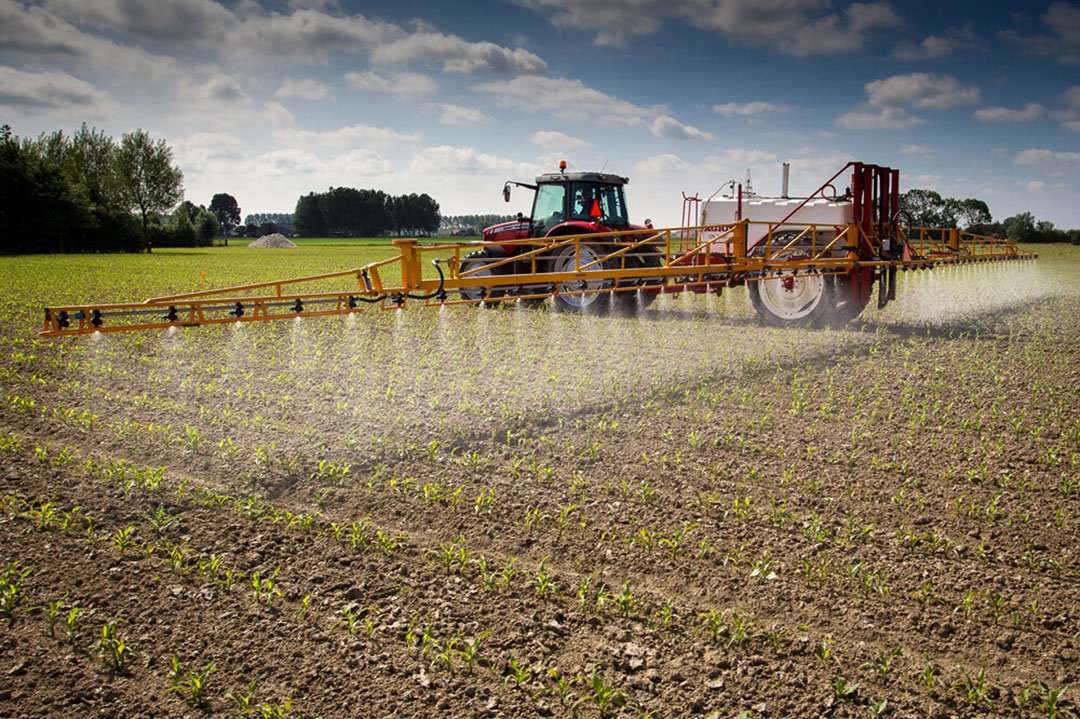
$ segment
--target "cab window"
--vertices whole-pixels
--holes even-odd
[[[564,221],[566,190],[565,184],[547,184],[540,186],[537,190],[533,213],[534,225],[534,236],[540,236],[544,234],[556,225]]]

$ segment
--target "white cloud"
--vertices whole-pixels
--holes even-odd
[[[905,129],[914,125],[926,122],[902,108],[885,107],[874,110],[858,110],[842,114],[835,121],[836,125],[851,130],[896,130]]]
[[[317,10],[299,9],[287,15],[275,13],[267,15],[253,14],[245,18],[230,34],[230,40],[224,51],[231,54],[271,59],[278,62],[295,61],[315,63],[324,62],[330,54],[337,52],[352,54],[372,51],[381,44],[391,42],[405,33],[401,28],[390,23],[371,21],[361,15],[339,17]]]
[[[487,115],[478,110],[457,105],[443,103],[432,106],[438,110],[438,120],[439,124],[468,126],[481,124],[490,120]]]
[[[183,102],[205,109],[228,106],[246,105],[252,103],[252,97],[242,86],[239,80],[233,77],[225,75],[217,75],[205,80],[186,78],[177,83],[177,94]]]
[[[418,175],[431,175],[489,174],[511,176],[528,176],[535,173],[536,167],[523,165],[502,157],[480,153],[470,147],[455,147],[444,145],[422,149],[413,156],[409,164],[410,173]]]
[[[379,92],[402,96],[411,96],[430,93],[436,90],[437,86],[434,80],[426,75],[409,72],[398,72],[386,78],[370,71],[361,73],[353,71],[346,74],[345,79],[353,89],[372,92]]]
[[[489,42],[468,42],[459,37],[435,32],[417,32],[377,47],[372,55],[373,61],[384,63],[404,63],[420,60],[439,60],[443,62],[443,70],[447,72],[485,72],[503,74],[517,74],[538,73],[546,70],[547,64],[538,56],[521,48],[512,50]]]
[[[25,6],[13,0],[0,0],[0,46],[6,54],[25,55],[38,64],[44,59],[67,62],[75,62],[99,69],[107,69],[119,74],[136,76],[144,80],[163,80],[184,76],[179,64],[171,58],[154,55],[139,48],[120,45],[107,39],[88,34],[43,7]]]
[[[908,144],[903,144],[899,150],[902,154],[922,156],[932,159],[936,154],[934,149],[924,145]]]
[[[77,113],[89,117],[108,117],[114,114],[111,100],[106,92],[100,90],[93,85],[66,73],[56,71],[28,72],[9,67],[0,67],[0,107],[6,112],[30,112],[36,114],[46,112],[65,114]]]
[[[904,75],[896,75],[880,80],[869,82],[864,86],[868,94],[870,105],[881,107],[912,106],[919,108],[925,108],[945,110],[978,103],[982,95],[976,86],[964,87],[952,76],[927,73],[913,73]]]
[[[666,139],[683,140],[713,140],[713,134],[694,127],[686,125],[669,116],[662,116],[655,119],[652,124],[650,130],[653,136]]]
[[[1032,148],[1018,153],[1014,156],[1014,163],[1020,165],[1041,167],[1052,170],[1068,170],[1080,168],[1080,152],[1060,152],[1043,149]]]
[[[690,172],[695,169],[693,165],[672,154],[662,154],[649,157],[636,163],[634,167],[635,176],[640,175],[653,175],[673,178],[686,176]]]
[[[1033,180],[1025,182],[1019,182],[1015,184],[1030,192],[1038,192],[1046,188],[1046,183],[1038,180]]]
[[[1076,85],[1069,88],[1063,93],[1063,97],[1069,107],[1073,108],[1080,109],[1080,85]]]
[[[232,12],[214,0],[127,0],[46,0],[43,6],[75,23],[86,24],[156,41],[182,41],[199,40],[211,42],[223,42],[236,19]]]
[[[751,117],[764,114],[773,114],[789,112],[792,108],[787,106],[764,101],[752,101],[744,103],[730,103],[714,105],[713,111],[725,117],[740,116]]]
[[[274,96],[283,99],[293,98],[312,101],[333,100],[333,95],[329,86],[313,78],[303,78],[299,79],[287,76],[283,80],[281,85]]]
[[[281,149],[262,154],[255,159],[254,166],[255,172],[260,175],[279,176],[290,176],[312,174],[322,171],[325,166],[315,155],[308,151],[299,149]]]
[[[365,149],[356,150],[333,157],[328,164],[329,170],[349,176],[361,176],[385,178],[392,173],[392,167],[390,163],[373,151]]]
[[[765,151],[750,149],[732,149],[708,156],[704,160],[704,166],[709,167],[721,167],[732,168],[736,170],[766,163],[775,163],[779,157],[771,151]]]
[[[578,80],[531,76],[523,76],[515,78],[480,84],[473,87],[475,91],[490,93],[499,105],[506,107],[514,107],[532,111],[541,110],[549,112],[558,118],[579,120],[598,119],[604,122],[616,122],[624,124],[642,124],[644,119],[659,115],[663,110],[662,106],[642,107],[591,88]]]
[[[331,131],[321,132],[307,130],[285,129],[275,131],[272,136],[275,143],[282,146],[300,148],[310,147],[341,148],[353,145],[360,145],[368,147],[388,147],[401,144],[419,142],[420,134],[406,135],[387,128],[378,128],[361,125],[353,125]]]
[[[1076,119],[1074,120],[1069,120],[1062,123],[1061,126],[1064,129],[1072,132],[1076,132],[1080,133],[1080,119]]]
[[[241,172],[247,157],[247,147],[243,141],[231,134],[220,132],[198,132],[174,142],[173,146],[177,164],[187,174],[204,173],[214,176]]]
[[[1018,44],[1025,53],[1053,57],[1061,64],[1072,65],[1080,64],[1080,6],[1067,2],[1052,2],[1040,19],[1049,31],[1047,35],[1027,36],[1013,30],[1002,32],[1001,37]]]
[[[899,41],[892,52],[894,57],[901,60],[910,61],[939,59],[948,56],[958,49],[954,40],[940,36],[930,35],[917,45],[906,40]]]
[[[887,2],[852,3],[841,12],[830,12],[830,4],[819,0],[726,0],[720,3],[707,0],[596,0],[586,3],[575,0],[518,0],[519,4],[538,10],[551,11],[554,26],[567,29],[595,31],[594,42],[599,45],[626,45],[630,39],[654,33],[667,21],[678,21],[699,29],[704,29],[737,44],[775,47],[785,53],[798,56],[849,52],[863,48],[874,31],[900,24],[900,20]]]
[[[592,146],[588,142],[565,134],[557,131],[537,131],[531,135],[530,142],[535,145],[552,150],[569,150],[586,148]]]
[[[977,110],[974,114],[975,119],[981,122],[1006,123],[1018,123],[1027,122],[1039,119],[1046,114],[1046,110],[1043,106],[1036,103],[1027,103],[1023,109],[1016,109],[1001,107],[988,107]]]

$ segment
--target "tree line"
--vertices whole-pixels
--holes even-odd
[[[176,206],[183,196],[183,173],[173,165],[171,149],[161,140],[154,141],[143,129],[125,135],[118,141],[85,124],[69,137],[62,130],[21,141],[6,124],[0,128],[0,251],[7,253],[133,251],[147,250],[166,233],[156,226],[157,214]]]
[[[465,215],[444,216],[440,227],[445,230],[465,233],[470,236],[477,236],[487,227],[516,219],[516,217],[511,215],[485,214],[471,214]]]
[[[1080,229],[1065,230],[1057,229],[1050,221],[1037,221],[1032,212],[1022,212],[998,222],[994,221],[985,202],[972,198],[961,200],[945,197],[934,191],[923,189],[913,189],[900,195],[901,221],[915,227],[957,227],[977,234],[1003,238],[1007,237],[1019,243],[1070,243],[1080,245]]]
[[[312,192],[299,198],[293,216],[295,231],[302,236],[315,237],[341,236],[346,237],[376,237],[389,234],[408,235],[434,234],[440,226],[439,203],[426,194],[393,196],[379,190],[333,187],[322,193]]]

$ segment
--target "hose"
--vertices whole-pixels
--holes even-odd
[[[419,300],[425,300],[437,298],[441,301],[446,299],[447,295],[444,289],[444,285],[445,279],[444,274],[439,265],[437,260],[432,260],[431,264],[434,266],[439,275],[439,284],[436,290],[430,294],[422,295],[417,295],[406,293],[402,297]]]

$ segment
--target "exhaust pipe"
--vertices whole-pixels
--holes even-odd
[[[785,162],[782,166],[782,193],[781,197],[785,199],[789,198],[789,178],[790,164]]]

